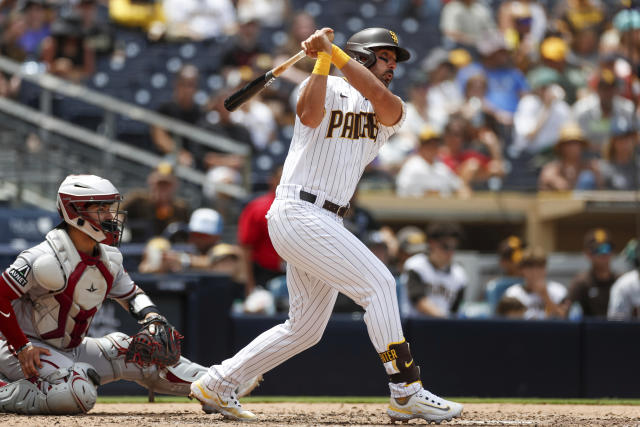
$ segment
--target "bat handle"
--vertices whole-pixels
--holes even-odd
[[[300,50],[297,54],[293,56],[272,70],[272,72],[274,77],[278,77],[291,66],[296,63],[302,59],[306,56],[304,51]]]

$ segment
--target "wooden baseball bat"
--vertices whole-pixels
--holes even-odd
[[[225,108],[229,111],[233,111],[248,100],[270,85],[278,77],[290,67],[306,56],[304,51],[302,50],[295,55],[286,60],[285,62],[276,67],[252,81],[225,99],[224,104]],[[328,36],[331,42],[333,41],[334,35],[332,31]]]
[[[224,100],[224,107],[229,111],[233,111],[248,100],[267,87],[279,76],[291,66],[306,56],[304,51],[302,50],[295,55],[286,60],[285,62],[250,82]]]

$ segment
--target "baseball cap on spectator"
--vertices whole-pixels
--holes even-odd
[[[231,185],[240,185],[242,181],[242,175],[236,170],[226,166],[219,166],[209,170],[206,175],[203,185],[203,193],[205,197],[211,200],[216,199],[218,194],[225,194],[230,195],[226,189],[226,186]]]
[[[564,61],[567,55],[568,51],[568,45],[562,38],[553,36],[547,38],[541,43],[540,48],[540,52],[542,57],[549,60],[553,61],[558,62]]]
[[[148,180],[149,184],[157,183],[162,181],[171,182],[175,182],[175,177],[173,173],[173,167],[170,163],[166,162],[162,162],[157,165],[155,170],[149,175]]]
[[[479,39],[475,47],[482,56],[488,56],[492,54],[501,50],[507,50],[507,45],[503,35],[500,32],[496,31],[487,34]]]
[[[427,248],[426,237],[425,233],[417,227],[413,226],[406,226],[399,230],[396,235],[398,240],[400,250],[410,255],[426,252]]]
[[[212,262],[217,262],[227,257],[234,257],[239,258],[240,256],[238,247],[230,244],[224,243],[219,243],[212,248],[209,254],[210,258]]]
[[[449,52],[443,48],[437,47],[432,49],[428,55],[423,62],[423,67],[426,72],[430,73],[437,69],[441,64],[447,64],[453,67],[449,57]]]
[[[527,77],[532,90],[558,83],[561,78],[560,74],[555,70],[549,67],[538,67],[530,72]]]
[[[499,245],[498,249],[498,253],[501,259],[513,262],[517,264],[522,260],[523,250],[526,246],[525,242],[517,236],[512,235],[503,240]]]
[[[462,48],[458,48],[453,50],[449,52],[449,62],[453,64],[457,69],[462,68],[471,63],[472,59],[471,54],[467,50]]]
[[[587,147],[589,144],[582,131],[582,130],[578,124],[574,122],[567,122],[562,128],[560,132],[559,138],[554,147],[554,149],[557,154],[563,144],[569,142],[579,142],[584,146],[582,147]]]
[[[602,255],[611,254],[613,250],[613,244],[609,232],[602,228],[596,228],[586,233],[584,240],[584,250],[594,255]]]
[[[613,20],[613,24],[616,29],[620,32],[624,32],[632,30],[640,29],[640,11],[633,9],[626,9],[621,11],[616,14]]]
[[[434,128],[427,124],[423,126],[419,135],[419,140],[421,144],[432,142],[440,142],[442,138],[440,133]]]
[[[207,208],[198,208],[191,215],[188,227],[190,232],[211,235],[220,235],[223,227],[223,221],[221,215],[213,209]]]
[[[520,267],[528,267],[545,266],[547,261],[547,257],[546,253],[542,248],[538,247],[531,247],[523,250],[521,262],[519,263]]]

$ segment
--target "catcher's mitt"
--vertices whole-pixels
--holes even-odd
[[[144,367],[154,364],[162,367],[175,365],[179,360],[181,353],[181,342],[183,337],[162,315],[153,315],[144,320],[139,322],[143,327],[138,333],[131,337],[131,341],[126,353],[125,362],[132,362],[142,367]]]

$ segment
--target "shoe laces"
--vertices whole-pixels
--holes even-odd
[[[424,389],[417,393],[420,393],[420,397],[421,397],[429,402],[438,406],[444,406],[443,399],[442,399],[435,395]]]

